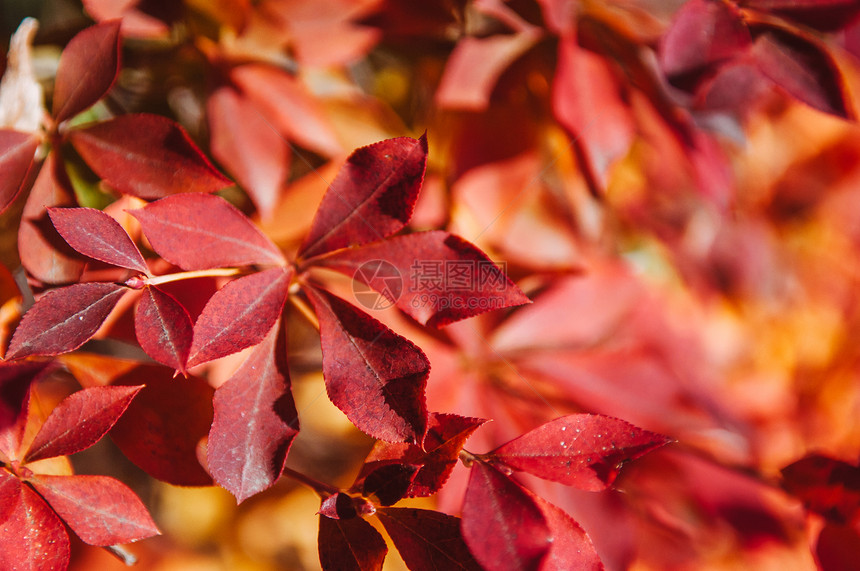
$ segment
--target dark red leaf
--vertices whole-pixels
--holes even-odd
[[[374,289],[399,308],[423,324],[438,327],[488,311],[530,303],[528,299],[484,253],[472,244],[455,235],[442,231],[431,231],[400,236],[365,246],[333,253],[316,261],[315,265],[330,268],[350,276]]]
[[[162,366],[146,365],[137,367],[129,373],[118,378],[114,383],[124,385],[146,383],[143,388],[109,434],[123,453],[135,464],[153,477],[171,484],[183,486],[204,486],[212,484],[212,480],[198,460],[198,444],[208,434],[213,418],[212,400],[214,391],[205,380],[194,376],[173,379],[171,370]]]
[[[534,494],[530,494],[536,502],[545,517],[553,538],[551,547],[541,567],[541,571],[567,571],[571,570],[594,571],[604,571],[604,566],[589,536],[576,521],[565,512]]]
[[[671,441],[667,437],[638,428],[622,420],[601,415],[575,414],[553,420],[499,447],[491,453],[493,461],[498,461],[510,468],[523,471],[545,479],[556,481],[585,490],[594,491],[603,490],[614,481],[623,463],[664,445]]]
[[[7,359],[21,358],[32,355],[55,355],[77,349],[94,335],[127,289],[119,285],[107,283],[83,283],[69,286],[50,291],[39,299],[36,303],[24,316],[13,336],[6,355]]]
[[[187,366],[192,367],[239,351],[262,341],[281,313],[287,294],[291,271],[285,268],[275,268],[239,278],[228,283],[211,297],[194,326],[194,333]]]
[[[202,194],[185,194],[164,198],[132,212],[139,221],[154,250],[165,259],[186,270],[198,270],[229,266],[241,266],[255,264],[284,264],[285,260],[278,249],[247,217],[221,197]]]
[[[463,570],[481,571],[481,567],[472,556],[461,535],[459,518],[430,510],[407,508],[389,508],[378,509],[377,515],[406,563],[410,571]]]
[[[824,31],[834,31],[845,27],[852,22],[860,10],[860,3],[855,0],[743,0],[740,4],[752,8],[773,13],[807,26]]]
[[[207,117],[209,122],[212,156],[228,171],[247,192],[264,218],[271,214],[288,175],[291,155],[288,144],[247,100],[235,90],[229,87],[221,87],[211,94],[207,101]]]
[[[90,447],[103,437],[118,420],[142,387],[91,387],[74,393],[62,401],[51,413],[35,437],[25,455],[25,461],[30,462],[42,459],[72,454]]]
[[[174,194],[191,192],[210,193],[233,184],[219,173],[193,142],[181,126],[171,120],[161,116],[145,114],[131,114],[122,116],[84,128],[72,130],[68,136],[75,148],[93,170],[112,187],[120,192],[146,199],[155,199]]]
[[[816,454],[812,454],[782,469],[783,480],[782,485],[787,491],[803,501],[806,508],[820,514],[838,524],[849,524],[856,520],[860,514],[860,468],[842,461]]]
[[[33,382],[29,381],[21,397],[20,406],[10,424],[0,431],[0,460],[7,463],[22,459],[24,454],[25,438],[32,435],[32,431],[35,430],[36,424],[30,417],[31,403]]]
[[[18,247],[21,263],[32,276],[45,284],[63,284],[78,281],[84,269],[86,261],[64,241],[49,219],[46,207],[57,206],[77,206],[74,195],[56,149],[48,155],[41,168],[25,204],[18,234]]]
[[[5,521],[14,510],[20,498],[20,480],[5,468],[0,468],[0,524]]]
[[[139,250],[126,232],[115,219],[99,210],[88,208],[56,208],[48,207],[48,213],[54,226],[66,242],[81,254],[110,264],[144,273],[148,272],[146,264]]]
[[[462,533],[466,543],[477,561],[488,571],[533,571],[539,569],[551,547],[553,539],[546,519],[537,503],[523,488],[492,466],[477,461],[472,466],[462,510]]]
[[[84,542],[93,545],[103,546],[126,543],[160,534],[146,508],[131,489],[111,477],[92,475],[59,476],[35,475],[28,480],[49,504]]]
[[[120,68],[120,20],[114,20],[101,23],[84,30],[71,39],[63,51],[59,62],[54,86],[53,105],[54,120],[59,123],[76,115],[93,105],[107,93],[113,84]]]
[[[4,515],[0,519],[0,568],[12,570],[31,571],[53,571],[66,568],[69,562],[70,550],[69,538],[61,521],[54,511],[50,509],[41,497],[4,469],[0,468],[0,489],[4,490],[2,497],[11,505],[9,511],[4,510]]]
[[[193,336],[193,324],[188,312],[175,298],[154,286],[146,286],[142,294],[135,316],[135,333],[141,348],[151,357],[157,361],[179,371],[184,374]]]
[[[854,571],[857,567],[857,563],[860,558],[860,534],[854,527],[835,525],[828,522],[820,532],[815,545],[815,553],[819,570],[824,571]]]
[[[45,361],[40,362],[30,361],[22,362],[0,362],[0,432],[15,423],[24,407],[26,402],[28,390],[32,382],[49,367],[50,363]]]
[[[357,427],[376,438],[392,442],[421,442],[425,434],[427,419],[424,395],[430,364],[423,352],[416,346],[343,300],[313,288],[305,288],[319,319],[323,358],[323,373],[328,394],[333,404],[340,408]]]
[[[561,38],[556,74],[553,81],[552,102],[554,114],[580,152],[584,168],[589,170],[590,178],[596,182],[601,192],[607,187],[610,167],[628,152],[636,134],[632,112],[629,103],[624,100],[619,81],[615,76],[606,58],[579,46],[571,35]]]
[[[362,495],[366,497],[374,495],[382,506],[391,506],[406,496],[414,478],[420,467],[419,465],[395,463],[382,466],[372,471],[362,481]]]
[[[669,82],[679,88],[691,91],[720,64],[744,52],[751,44],[750,32],[743,20],[738,8],[731,3],[718,0],[691,0],[682,6],[662,40],[658,52],[659,63]]]
[[[35,154],[40,142],[37,134],[20,132],[9,129],[0,129],[0,212],[4,211],[13,201],[17,197],[28,174],[34,166],[35,160]]]
[[[300,256],[307,258],[348,246],[360,245],[379,240],[395,233],[404,227],[411,218],[424,175],[427,157],[426,135],[418,139],[404,137],[386,140],[358,149],[352,153],[323,197],[309,232],[299,252]]]
[[[337,519],[321,516],[319,526],[318,547],[322,571],[381,571],[384,559],[387,552],[387,547],[383,538],[370,524],[363,519],[358,517],[349,519]]]
[[[216,483],[231,492],[239,502],[270,487],[281,475],[289,448],[299,429],[297,412],[290,392],[287,369],[279,362],[278,353],[287,351],[283,343],[278,343],[280,326],[276,324],[263,341],[227,381],[216,390],[214,400],[214,418],[208,441],[208,458],[209,470]]]
[[[751,54],[762,73],[793,97],[820,111],[848,119],[853,118],[854,114],[846,93],[841,73],[831,56],[823,49],[811,41],[781,30],[773,29],[757,37],[753,45]]]
[[[358,517],[361,515],[369,515],[375,513],[375,507],[371,504],[362,498],[357,497],[353,497],[346,493],[341,492],[337,492],[323,499],[320,509],[318,513],[326,517],[334,519],[350,519]]]

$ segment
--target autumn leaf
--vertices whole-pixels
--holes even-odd
[[[555,419],[493,450],[488,456],[508,467],[585,490],[594,491],[605,489],[614,481],[623,462],[633,459],[670,442],[668,438],[636,427],[622,420],[599,415],[579,414]]]
[[[0,129],[0,212],[4,211],[13,201],[17,197],[28,174],[34,168],[35,160],[35,154],[40,142],[37,135],[6,129]]]
[[[77,349],[94,335],[127,289],[118,285],[106,283],[83,283],[53,290],[44,295],[25,315],[13,336],[6,354],[7,359],[21,358],[32,355],[56,355]]]
[[[320,516],[318,541],[321,567],[323,571],[380,571],[387,551],[387,547],[383,538],[370,524],[359,517],[348,519],[334,519],[324,516]]]
[[[54,226],[66,242],[81,254],[111,264],[148,274],[148,268],[139,250],[125,231],[113,218],[101,211],[90,208],[56,208],[48,207],[48,213]]]
[[[172,296],[155,286],[147,286],[143,290],[135,315],[135,334],[141,348],[152,358],[184,374],[186,373],[186,364],[189,354],[193,337],[193,324],[187,310]]]
[[[255,264],[282,264],[286,262],[278,248],[237,209],[225,200],[217,196],[201,194],[187,194],[163,198],[131,213],[140,221],[143,230],[155,251],[165,259],[186,270],[200,270],[228,266],[241,266]]]
[[[481,567],[475,560],[462,538],[459,518],[438,512],[424,509],[387,507],[377,510],[376,514],[390,536],[399,553],[411,571],[432,571],[440,569],[480,571]]]
[[[193,142],[182,127],[165,117],[147,114],[129,114],[85,127],[73,129],[68,136],[74,147],[92,169],[112,187],[120,192],[146,199],[155,199],[174,194],[191,192],[210,193],[230,185],[230,181],[218,172]]]
[[[76,115],[93,105],[107,93],[113,84],[120,70],[120,20],[114,20],[97,24],[80,32],[68,43],[61,56],[54,85],[53,104],[53,112],[54,120],[59,123]]]

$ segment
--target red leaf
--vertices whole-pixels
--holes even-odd
[[[120,21],[114,20],[95,25],[82,31],[72,38],[64,49],[59,62],[55,81],[53,101],[53,112],[54,120],[59,123],[76,115],[93,105],[107,93],[113,84],[120,68]]]
[[[383,538],[370,524],[360,517],[348,519],[332,519],[321,515],[319,526],[318,546],[321,566],[323,571],[380,571],[387,551],[387,547]]]
[[[751,44],[750,33],[737,7],[730,3],[717,0],[691,0],[683,5],[676,15],[671,26],[662,39],[658,53],[659,62],[670,83],[682,89],[691,91],[722,63],[744,52]]]
[[[824,31],[834,31],[845,27],[852,22],[860,9],[860,4],[855,0],[742,0],[741,4],[747,7],[770,12],[799,23],[805,26],[809,26]]]
[[[553,540],[549,551],[541,567],[541,571],[567,571],[572,570],[591,571],[603,571],[604,567],[589,536],[576,521],[565,512],[556,506],[547,502],[538,496],[530,493],[545,517]]]
[[[410,570],[415,571],[458,570],[456,569],[481,571],[481,567],[472,556],[461,535],[459,518],[429,510],[409,508],[389,508],[380,508],[376,513]]]
[[[635,137],[635,126],[629,103],[623,99],[620,84],[605,58],[589,50],[580,47],[571,35],[561,38],[557,69],[553,84],[552,99],[553,111],[560,124],[564,127],[582,156],[583,168],[588,169],[590,178],[597,183],[600,192],[608,185],[609,168],[627,153]]]
[[[411,217],[423,179],[427,160],[427,146],[426,135],[418,139],[404,137],[385,140],[356,150],[352,153],[323,197],[309,232],[299,252],[300,256],[307,258],[348,246],[360,245],[376,241],[394,234],[405,226]]]
[[[338,155],[344,151],[321,103],[320,99],[309,92],[301,82],[283,70],[273,66],[262,64],[249,64],[235,67],[230,71],[230,78],[239,89],[260,111],[261,115],[269,121],[288,139],[295,141],[304,147],[326,156]]]
[[[183,128],[171,120],[161,116],[145,114],[131,114],[122,116],[84,128],[72,130],[68,136],[73,145],[91,168],[112,187],[120,192],[146,199],[154,199],[174,194],[191,192],[210,193],[230,185],[231,181],[219,173],[192,141]]]
[[[39,138],[36,134],[19,132],[9,129],[0,129],[0,214],[14,201],[18,195],[24,182],[35,163],[35,154],[40,142]]]
[[[671,441],[667,437],[638,428],[622,420],[601,415],[575,414],[553,420],[499,447],[491,453],[492,461],[499,461],[508,467],[526,472],[545,479],[556,481],[588,491],[603,490],[615,480],[623,462],[636,458]]]
[[[430,364],[423,352],[416,346],[343,300],[312,288],[305,288],[319,319],[323,358],[323,373],[328,394],[333,404],[340,408],[357,427],[376,438],[392,442],[420,442],[425,434],[427,419],[424,395]]]
[[[45,361],[39,362],[26,361],[22,362],[0,362],[0,433],[12,425],[16,423],[22,410],[26,410],[25,405],[29,388],[33,380],[46,370],[50,363]]]
[[[854,527],[835,525],[828,522],[819,533],[815,546],[815,553],[819,570],[824,571],[852,571],[856,569],[858,558],[860,558],[860,534]]]
[[[445,484],[458,460],[459,454],[469,436],[486,421],[452,414],[432,413],[429,418],[428,428],[424,440],[423,449],[415,445],[402,443],[390,443],[378,441],[369,455],[356,481],[357,486],[364,486],[364,480],[382,467],[393,465],[412,465],[420,467],[417,474],[410,476],[411,483],[405,495],[410,497],[432,496]]]
[[[849,524],[855,521],[860,513],[860,468],[842,461],[816,454],[812,454],[782,469],[783,481],[782,485],[787,491],[803,501],[806,508],[817,513],[838,524]]]
[[[135,333],[141,348],[153,359],[185,374],[187,361],[193,336],[193,324],[188,312],[174,297],[153,286],[144,287],[135,316]]]
[[[4,469],[0,468],[0,487],[3,491],[2,498],[10,504],[8,512],[4,507],[0,525],[0,568],[5,569],[27,571],[53,571],[67,568],[70,555],[69,538],[61,521],[54,511],[50,509],[41,497]]]
[[[213,418],[212,400],[214,391],[202,378],[192,376],[174,379],[170,370],[161,366],[146,365],[138,367],[115,381],[115,385],[146,384],[109,434],[126,457],[151,476],[174,485],[187,486],[211,486],[212,480],[198,460],[198,444],[208,434]]]
[[[213,156],[237,181],[248,193],[258,210],[264,218],[271,215],[289,173],[290,151],[288,144],[247,100],[235,90],[229,87],[221,87],[211,94],[207,102],[207,114],[211,135],[211,151]]]
[[[277,343],[280,328],[277,323],[263,341],[227,381],[216,390],[214,400],[215,415],[208,441],[208,458],[209,470],[216,483],[229,491],[241,502],[249,497],[270,487],[281,475],[289,448],[298,431],[298,418],[290,391],[287,369],[279,362],[278,354],[286,351],[285,344]]]
[[[484,253],[472,244],[455,235],[442,231],[431,231],[400,236],[365,246],[333,253],[314,262],[318,266],[330,268],[348,275],[374,289],[399,308],[423,324],[438,327],[488,311],[530,303],[528,299]]]
[[[119,285],[106,283],[86,283],[72,285],[50,291],[39,299],[36,303],[25,315],[15,331],[6,355],[7,359],[21,358],[32,355],[55,355],[77,349],[94,335],[127,289]]]
[[[472,466],[462,510],[462,533],[468,547],[479,563],[489,571],[522,571],[537,570],[549,551],[553,540],[546,518],[533,498],[523,488],[493,467],[477,461]]]
[[[147,273],[148,269],[140,251],[120,224],[110,216],[99,210],[88,208],[55,208],[49,207],[48,212],[53,225],[68,244],[83,255],[117,266]]]
[[[116,422],[142,387],[92,387],[74,393],[62,401],[51,413],[35,437],[24,457],[25,461],[29,462],[52,457],[69,455],[88,448],[101,439]]]
[[[160,534],[146,508],[131,489],[111,477],[92,475],[58,476],[44,475],[34,475],[29,481],[85,544],[103,546],[126,543]]]
[[[395,463],[378,467],[367,475],[363,480],[361,487],[361,494],[366,497],[375,496],[382,506],[391,506],[406,496],[414,478],[420,467],[412,464]]]
[[[756,37],[751,53],[761,72],[793,97],[818,110],[848,119],[853,118],[854,114],[845,91],[841,73],[830,55],[823,49],[813,43],[797,35],[774,29]]]
[[[198,270],[229,266],[240,266],[256,264],[284,264],[285,260],[276,246],[241,212],[221,197],[202,194],[182,194],[161,199],[131,213],[140,221],[143,230],[155,251],[165,259],[185,270]]]
[[[212,296],[204,308],[195,325],[188,363],[189,368],[239,351],[262,341],[281,313],[287,294],[291,271],[284,268],[275,268],[239,278],[228,283]]]
[[[81,277],[86,261],[64,241],[51,222],[45,207],[58,206],[77,206],[69,181],[62,167],[62,160],[55,149],[48,156],[42,166],[25,204],[18,234],[18,247],[21,263],[32,276],[45,284],[61,284],[75,282]]]
[[[499,34],[484,38],[466,36],[458,41],[446,64],[445,69],[435,96],[435,102],[441,108],[483,111],[488,107],[493,89],[502,73],[515,61],[532,47],[540,39],[541,35],[537,28],[529,28],[514,34]]]

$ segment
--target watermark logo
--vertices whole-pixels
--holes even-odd
[[[384,310],[394,305],[403,293],[403,280],[399,271],[395,266],[384,260],[371,260],[362,264],[355,272],[352,285],[354,295],[357,302],[363,307],[373,310]]]

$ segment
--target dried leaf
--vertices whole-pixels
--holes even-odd
[[[25,133],[8,129],[0,129],[0,214],[14,201],[19,194],[28,174],[35,166],[35,154],[40,142],[39,137],[34,134]]]
[[[423,352],[413,344],[343,300],[313,288],[305,288],[306,292],[312,303],[319,319],[323,358],[323,373],[329,398],[360,429],[376,438],[392,442],[421,442],[425,434],[427,419],[424,395],[430,364]]]
[[[139,221],[154,250],[165,259],[185,270],[198,270],[229,266],[240,266],[256,264],[284,264],[285,260],[276,246],[241,212],[221,197],[202,194],[184,194],[164,198],[131,212]]]
[[[320,516],[318,539],[320,562],[323,571],[381,571],[384,559],[387,552],[387,547],[383,538],[370,524],[360,517],[349,519],[336,519]]]
[[[1,495],[9,504],[9,510],[3,509],[4,515],[0,524],[0,568],[27,571],[53,571],[67,568],[70,555],[69,539],[61,520],[39,495],[23,484],[5,469],[0,468],[0,487],[3,491]]]
[[[115,219],[101,211],[90,208],[56,208],[48,207],[48,213],[54,226],[66,242],[81,254],[111,264],[145,273],[149,271],[139,250],[126,232]]]
[[[276,321],[282,310],[292,272],[285,268],[275,268],[253,274],[231,281],[212,296],[194,326],[194,332],[187,367],[192,367],[236,352],[261,342]]]
[[[379,509],[376,513],[407,565],[410,571],[463,570],[481,571],[481,567],[472,556],[461,535],[459,518],[434,511],[421,509],[388,507]]]
[[[376,241],[394,234],[405,226],[411,217],[424,176],[427,156],[427,144],[426,135],[417,140],[406,137],[385,140],[356,150],[350,156],[325,194],[298,255],[307,258],[348,246],[360,245]]]
[[[278,358],[278,353],[286,351],[284,344],[278,342],[280,326],[276,323],[267,336],[227,381],[216,390],[214,400],[214,418],[208,441],[208,458],[209,470],[217,484],[231,492],[239,502],[270,487],[281,475],[289,448],[299,429],[297,412],[290,392],[288,372]]]
[[[53,95],[53,112],[54,120],[59,123],[76,115],[93,105],[107,93],[115,81],[120,69],[120,20],[114,20],[101,23],[84,30],[71,39],[64,49],[58,66]]]
[[[205,156],[196,146],[182,127],[171,120],[161,116],[146,114],[130,114],[71,131],[69,137],[74,147],[92,169],[113,188],[120,192],[146,199],[155,199],[178,193],[210,193],[231,185],[231,181],[219,173]]]
[[[51,457],[69,455],[88,448],[100,440],[113,426],[126,409],[142,387],[92,387],[74,393],[62,401],[51,413],[35,437],[24,457],[24,461],[31,462]]]
[[[86,544],[103,546],[126,543],[160,534],[146,508],[132,490],[117,480],[106,476],[88,475],[62,476],[34,475],[29,481],[69,526]]]
[[[10,39],[5,71],[0,82],[0,127],[13,129],[26,132],[35,132],[41,127],[45,113],[42,87],[34,72],[32,58],[32,44],[38,28],[38,22],[32,18],[25,18]]]
[[[372,288],[403,311],[423,324],[438,327],[489,311],[530,303],[528,299],[484,253],[472,244],[455,235],[442,231],[429,231],[399,236],[362,247],[335,252],[314,262],[317,266],[330,268],[350,276]]]
[[[603,490],[614,481],[623,463],[671,442],[668,438],[636,427],[622,420],[601,415],[575,414],[553,420],[495,449],[491,454],[492,459],[516,470],[521,470],[542,478],[559,482],[589,491]]]
[[[185,365],[189,356],[193,335],[193,324],[187,310],[172,296],[154,286],[144,287],[135,315],[135,334],[141,348],[153,359],[185,374],[186,370]]]
[[[534,571],[540,568],[552,545],[553,539],[548,523],[540,508],[532,497],[523,488],[493,467],[478,461],[472,465],[462,511],[462,533],[467,545],[477,561],[488,571]]]
[[[119,285],[107,283],[83,283],[52,290],[40,298],[36,303],[25,315],[15,331],[6,354],[7,359],[23,358],[32,355],[56,355],[77,349],[94,335],[127,289]]]

